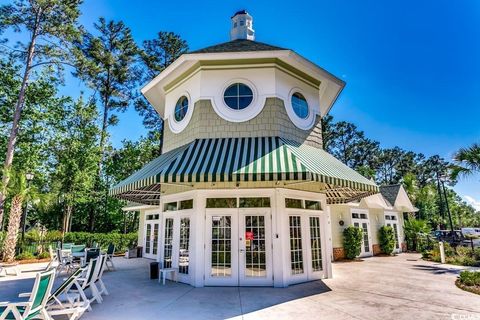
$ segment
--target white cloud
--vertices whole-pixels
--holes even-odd
[[[464,198],[468,204],[472,205],[477,211],[480,211],[480,200],[478,200],[470,196],[466,195],[465,194]]]

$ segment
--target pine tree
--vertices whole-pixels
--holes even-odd
[[[80,14],[79,7],[81,0],[29,0],[18,0],[11,4],[0,6],[0,34],[7,29],[28,34],[30,38],[24,43],[18,43],[19,48],[10,50],[10,54],[22,64],[23,70],[21,85],[15,103],[15,110],[7,145],[4,167],[4,172],[9,171],[12,165],[19,131],[19,124],[22,116],[28,83],[31,79],[32,70],[36,67],[50,65],[59,68],[65,63],[69,63],[71,54],[68,49],[72,40],[80,35],[77,20]],[[5,200],[6,196],[5,192],[0,192],[0,230],[2,225]],[[8,185],[9,176],[4,174],[2,178],[2,185]]]
[[[167,32],[161,31],[155,39],[143,41],[143,48],[140,52],[140,56],[143,68],[143,82],[147,83],[160,73],[179,57],[188,51],[188,43],[178,35],[172,32]],[[159,144],[158,149],[158,154],[161,153],[163,138],[163,121],[156,111],[141,94],[135,101],[135,108],[139,114],[143,117],[143,124],[149,131],[149,138]]]
[[[77,43],[76,56],[79,62],[76,74],[93,90],[98,98],[101,111],[101,128],[99,146],[100,156],[97,163],[97,178],[95,186],[96,196],[102,196],[101,189],[106,186],[102,186],[103,166],[105,158],[106,147],[108,143],[108,127],[117,124],[118,119],[114,113],[125,111],[134,95],[134,89],[138,79],[138,70],[135,63],[138,53],[138,48],[131,34],[130,30],[123,22],[107,21],[102,17],[94,26],[99,35],[95,36],[89,33],[85,34],[81,42]],[[89,223],[90,232],[94,230],[96,203],[92,201]]]

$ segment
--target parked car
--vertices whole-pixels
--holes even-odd
[[[467,228],[462,228],[461,230],[462,234],[466,236],[467,235],[480,237],[480,228],[473,228],[469,227]]]
[[[434,232],[434,237],[439,241],[443,241],[448,243],[452,246],[456,246],[460,245],[464,246],[469,245],[470,241],[465,238],[461,230],[454,230],[453,234],[451,230],[437,230],[435,231]]]

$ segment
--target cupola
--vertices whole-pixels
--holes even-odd
[[[231,17],[232,25],[230,33],[230,39],[231,41],[239,39],[255,40],[255,37],[253,27],[253,19],[251,15],[245,10],[240,10]]]

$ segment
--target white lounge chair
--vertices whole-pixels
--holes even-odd
[[[100,255],[99,260],[100,258],[100,266],[99,270],[95,283],[96,284],[98,283],[100,287],[99,293],[101,294],[99,295],[109,295],[109,294],[102,279],[105,268],[107,265],[107,254],[102,254],[104,255]]]
[[[31,319],[40,317],[48,320],[52,319],[46,310],[45,306],[49,298],[54,281],[55,275],[55,268],[44,272],[37,273],[32,292],[29,295],[29,300],[25,302],[20,302],[12,303],[6,302],[0,303],[0,320],[11,319],[19,320],[26,319]]]
[[[65,315],[71,320],[79,319],[86,310],[91,310],[90,303],[78,280],[86,270],[79,268],[72,273],[51,295],[48,299],[46,309],[50,316]],[[75,292],[71,289],[75,287]]]
[[[87,267],[85,267],[85,271],[83,275],[77,279],[79,286],[77,289],[72,288],[72,292],[76,292],[85,291],[90,288],[92,297],[87,299],[91,302],[95,301],[98,303],[102,303],[103,299],[102,298],[99,290],[95,283],[97,279],[100,272],[101,264],[101,256],[90,260]]]
[[[13,275],[18,276],[21,272],[19,268],[18,267],[18,263],[0,263],[0,276],[3,277],[9,275]]]

